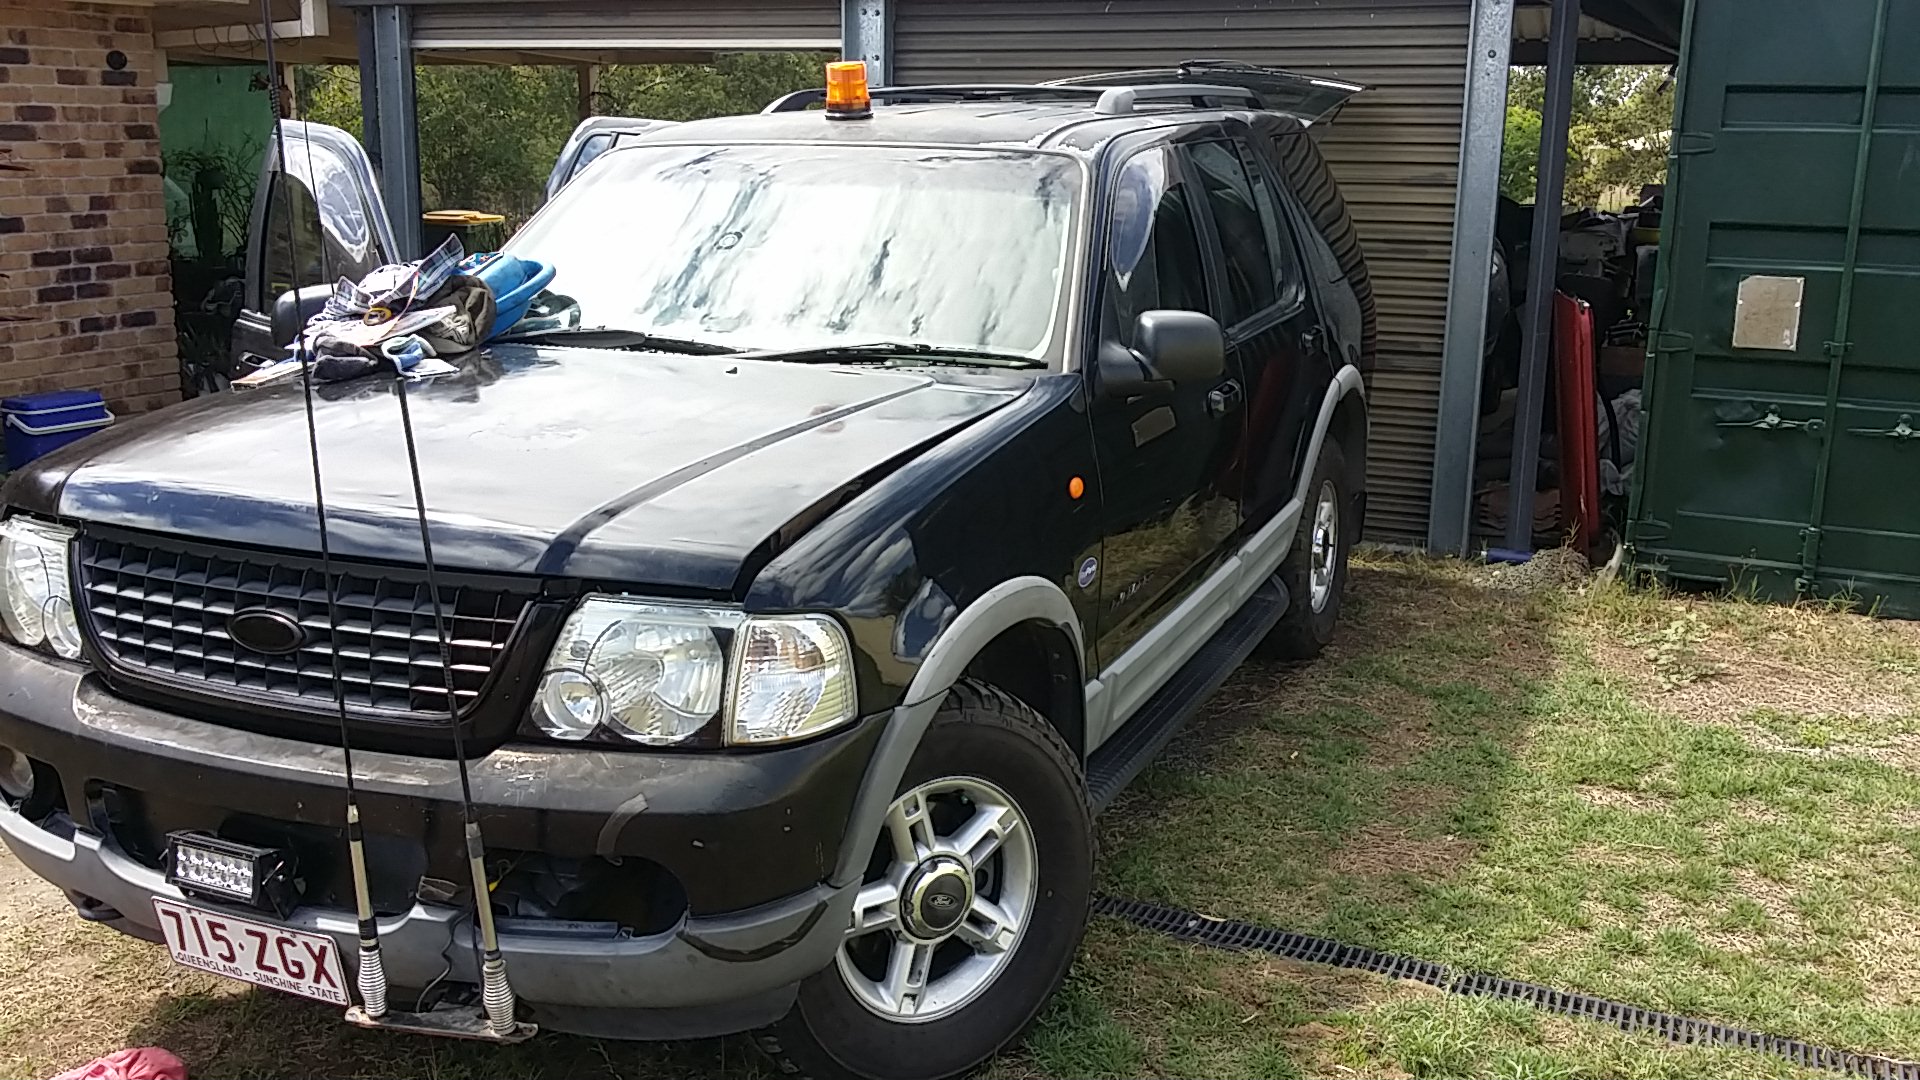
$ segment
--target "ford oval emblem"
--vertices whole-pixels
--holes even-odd
[[[945,893],[931,893],[926,897],[928,905],[936,910],[943,911],[950,910],[957,906],[958,902],[957,898]]]
[[[1091,589],[1097,580],[1098,564],[1096,558],[1088,557],[1080,564],[1077,575],[1077,582],[1080,588],[1084,590]]]
[[[234,642],[243,648],[266,655],[283,655],[295,652],[307,642],[307,634],[296,618],[283,612],[264,608],[250,608],[236,612],[228,621],[227,629]]]

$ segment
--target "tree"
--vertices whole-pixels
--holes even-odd
[[[416,93],[423,192],[426,208],[470,208],[502,213],[515,227],[540,207],[548,174],[577,119],[577,80],[573,68],[540,66],[431,65],[416,68]],[[781,94],[822,83],[822,58],[806,53],[754,53],[721,55],[710,64],[612,66],[603,69],[592,111],[600,114],[683,120],[756,111]],[[357,67],[301,68],[295,83],[303,117],[360,133],[360,93]]]
[[[1568,140],[1568,167],[1564,202],[1571,207],[1600,204],[1610,192],[1636,193],[1639,185],[1664,182],[1674,104],[1671,79],[1666,68],[1630,66],[1587,66],[1575,70],[1572,117]],[[1546,80],[1544,68],[1515,68],[1511,75],[1502,172],[1502,192],[1520,201],[1532,202],[1537,176]]]

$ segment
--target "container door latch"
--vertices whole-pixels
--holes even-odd
[[[1920,440],[1920,430],[1914,427],[1914,417],[1910,414],[1902,414],[1894,428],[1888,429],[1856,428],[1848,430],[1850,434],[1868,437],[1884,438],[1904,441],[1909,440]]]

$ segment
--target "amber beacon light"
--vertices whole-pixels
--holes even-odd
[[[860,61],[829,62],[826,66],[826,92],[825,107],[828,119],[840,120],[869,118],[872,114],[865,62]]]

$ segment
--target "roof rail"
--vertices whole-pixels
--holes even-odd
[[[984,84],[943,84],[878,87],[870,90],[870,97],[876,101],[894,103],[982,100],[1098,100],[1105,88],[1064,85]],[[824,88],[812,88],[793,92],[776,99],[763,108],[763,114],[800,111],[825,101]]]
[[[1095,112],[1104,115],[1123,115],[1135,112],[1137,103],[1159,103],[1190,101],[1194,107],[1215,107],[1213,99],[1223,102],[1231,101],[1242,106],[1258,109],[1262,107],[1259,95],[1243,88],[1195,84],[1164,84],[1158,85],[1113,87],[1103,90],[1095,106]]]
[[[1095,112],[1102,115],[1124,115],[1136,111],[1136,104],[1174,104],[1186,102],[1195,108],[1222,107],[1263,108],[1260,95],[1245,88],[1223,85],[1164,83],[1128,86],[1053,84],[946,84],[873,88],[869,94],[875,102],[899,104],[944,101],[1091,101]],[[765,106],[763,114],[802,111],[825,100],[825,89],[815,88],[788,93]]]
[[[1117,88],[1168,85],[1212,89],[1223,85],[1251,93],[1257,101],[1255,108],[1291,116],[1307,124],[1328,122],[1351,97],[1365,89],[1362,85],[1337,79],[1308,75],[1235,61],[1198,59],[1185,61],[1173,67],[1087,74],[1048,82],[1046,86]]]

